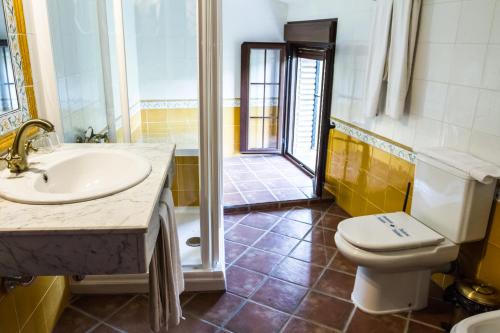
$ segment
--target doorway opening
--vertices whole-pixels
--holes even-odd
[[[336,30],[336,19],[315,21],[291,22],[285,25],[284,43],[244,42],[241,49],[241,103],[240,126],[240,155],[225,159],[225,206],[254,205],[260,203],[321,199],[322,194],[328,137],[330,126],[329,120],[333,79],[333,67]]]

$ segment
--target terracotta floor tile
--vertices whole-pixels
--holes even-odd
[[[336,250],[333,248],[327,247],[320,245],[316,245],[306,241],[302,241],[293,251],[290,255],[291,257],[323,266],[327,265],[334,254],[335,256]]]
[[[285,218],[294,220],[305,223],[312,224],[316,223],[318,221],[322,214],[321,212],[314,210],[310,208],[294,208],[285,216],[287,217]]]
[[[263,183],[257,180],[253,180],[255,181],[238,181],[237,184],[238,190],[242,192],[255,191],[259,191],[266,190],[266,188]]]
[[[333,199],[331,200],[327,200],[316,202],[311,203],[309,207],[309,208],[320,211],[321,212],[327,212],[334,204],[335,206]]]
[[[264,284],[252,297],[253,300],[257,302],[277,309],[284,312],[292,313],[299,304],[307,292],[307,289],[302,287],[271,278],[267,280]]]
[[[264,231],[257,229],[241,225],[237,225],[225,234],[225,239],[228,240],[247,245],[253,244],[258,238],[264,234]]]
[[[269,214],[258,213],[252,212],[247,216],[243,219],[242,219],[240,223],[244,225],[250,226],[261,229],[266,230],[267,230],[277,222],[280,218],[276,216]]]
[[[231,223],[236,223],[242,220],[248,213],[232,213],[230,214],[225,214],[224,217],[224,221],[233,222]]]
[[[320,326],[314,324],[297,318],[292,318],[286,326],[283,332],[284,333],[332,333],[335,331],[331,329],[330,329]],[[363,332],[358,332],[361,333]]]
[[[243,302],[243,299],[234,295],[227,293],[200,293],[193,298],[184,308],[185,312],[208,321],[217,325],[220,325],[224,322],[232,317]]]
[[[182,306],[183,305],[193,297],[197,294],[193,292],[186,292],[186,291],[182,293],[179,298],[180,298],[180,302]]]
[[[263,181],[268,181],[266,180],[272,179],[283,178],[277,170],[271,170],[273,169],[270,170],[254,170],[255,173],[257,178]]]
[[[149,319],[149,305],[148,301],[145,297],[141,296],[137,296],[131,301],[117,313],[112,316],[107,322],[108,323],[115,327],[125,331],[128,333],[147,333],[151,332],[150,328]]]
[[[267,185],[271,190],[275,189],[294,188],[295,186],[284,178],[277,178],[275,179],[271,179],[266,181],[266,187]]]
[[[226,326],[230,331],[237,333],[269,333],[278,332],[288,319],[288,316],[284,314],[260,305],[252,303],[247,303],[236,316],[233,317]]]
[[[331,270],[327,269],[321,277],[317,285],[316,284],[316,289],[325,293],[342,298],[347,300],[351,300],[351,295],[354,285],[354,276]]]
[[[307,187],[312,185],[312,179],[304,175],[295,174],[297,175],[287,177],[287,180],[291,182],[293,184],[298,187]]]
[[[256,290],[256,289],[264,279],[265,277],[264,275],[251,271],[234,266],[231,266],[226,272],[226,278],[227,290],[243,297],[247,297],[251,295],[252,292]]]
[[[317,280],[323,269],[323,268],[316,266],[310,264],[302,261],[291,258],[286,258],[271,274],[272,276],[294,283],[304,286],[309,287],[313,285]]]
[[[442,333],[446,331],[441,329],[440,329],[424,325],[424,324],[419,323],[411,321],[410,321],[407,333]]]
[[[246,202],[242,195],[238,193],[230,193],[228,194],[224,194],[224,206],[226,206],[241,205],[246,204]]]
[[[225,260],[227,264],[231,263],[245,251],[248,247],[237,243],[231,242],[226,240],[224,243],[225,249]]]
[[[225,232],[229,230],[230,228],[236,224],[237,223],[226,221],[224,221],[224,230]]]
[[[106,318],[132,298],[132,296],[128,295],[83,295],[75,301],[72,305],[92,315],[101,319],[105,319]]]
[[[301,239],[308,233],[311,228],[311,225],[292,220],[282,219],[272,230],[273,232],[281,234],[287,236],[295,238]]]
[[[345,217],[331,214],[326,213],[320,220],[319,219],[318,226],[319,226],[336,230],[339,223],[345,219],[347,219]]]
[[[352,262],[346,258],[339,252],[335,255],[335,257],[330,265],[330,268],[341,271],[353,274],[355,274],[357,270],[357,265]]]
[[[101,324],[96,328],[91,331],[93,333],[121,333],[121,331],[115,329],[110,326],[109,326],[105,324]]]
[[[227,182],[224,182],[223,187],[223,193],[237,193],[238,191],[238,190],[235,186],[231,181]]]
[[[268,209],[262,209],[261,211],[275,216],[282,217],[286,215],[290,210],[290,208],[280,208],[278,209],[272,208]]]
[[[264,191],[260,191],[242,192],[244,196],[248,203],[252,204],[253,203],[259,203],[272,202],[276,201],[276,198],[269,191],[265,190]]]
[[[218,328],[216,327],[186,315],[186,318],[181,320],[181,322],[178,326],[169,328],[168,333],[214,333],[218,331]]]
[[[348,218],[351,217],[348,213],[339,207],[338,205],[334,204],[328,210],[329,213],[341,216]]]
[[[241,258],[237,260],[235,264],[242,267],[259,272],[265,274],[270,273],[273,268],[283,259],[283,256],[276,254],[262,251],[252,248],[245,253]]]
[[[296,315],[305,319],[313,321],[329,327],[341,330],[343,329],[351,313],[354,306],[350,303],[331,297],[317,293],[311,292],[303,301],[300,305],[296,313]]]
[[[76,333],[85,332],[99,323],[95,320],[77,311],[70,308],[66,308],[60,318],[53,331],[53,333],[65,333],[69,332]]]
[[[297,200],[307,199],[308,197],[301,191],[297,188],[293,187],[294,188],[280,189],[273,189],[272,191],[273,193],[280,201]]]
[[[405,331],[406,320],[395,316],[389,315],[371,315],[363,312],[357,309],[351,321],[347,330],[347,333],[358,333],[362,332],[377,333],[401,333]]]
[[[411,313],[411,318],[440,328],[442,324],[450,324],[453,319],[453,305],[449,303],[431,298],[429,298],[428,304],[427,308],[419,311],[415,311]]]
[[[304,239],[305,240],[317,245],[321,245],[333,247],[336,247],[334,239],[335,231],[318,227],[314,227],[311,231],[311,232],[306,235]]]
[[[296,245],[298,244],[299,240],[278,234],[274,233],[268,233],[261,239],[256,243],[254,247],[273,252],[280,254],[285,255],[289,254]]]

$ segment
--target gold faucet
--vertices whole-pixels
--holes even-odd
[[[54,125],[47,120],[39,119],[31,119],[22,124],[17,131],[12,145],[8,152],[4,157],[0,157],[1,160],[5,160],[7,162],[7,166],[12,173],[20,173],[29,169],[28,165],[27,156],[30,150],[36,150],[31,145],[31,141],[26,142],[27,130],[32,127],[38,127],[48,132],[54,132]]]

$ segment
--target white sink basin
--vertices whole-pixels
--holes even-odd
[[[151,166],[149,161],[137,155],[120,150],[86,149],[82,150],[61,151],[43,155],[32,155],[28,157],[31,169],[18,175],[10,173],[6,168],[0,174],[0,196],[11,201],[30,204],[55,204],[72,203],[91,200],[121,192],[138,184],[148,177],[151,171]]]

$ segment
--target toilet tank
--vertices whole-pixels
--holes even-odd
[[[496,181],[486,184],[478,182],[467,173],[428,156],[419,153],[416,164],[411,211],[411,215],[435,231],[457,244],[484,239],[496,186]]]

